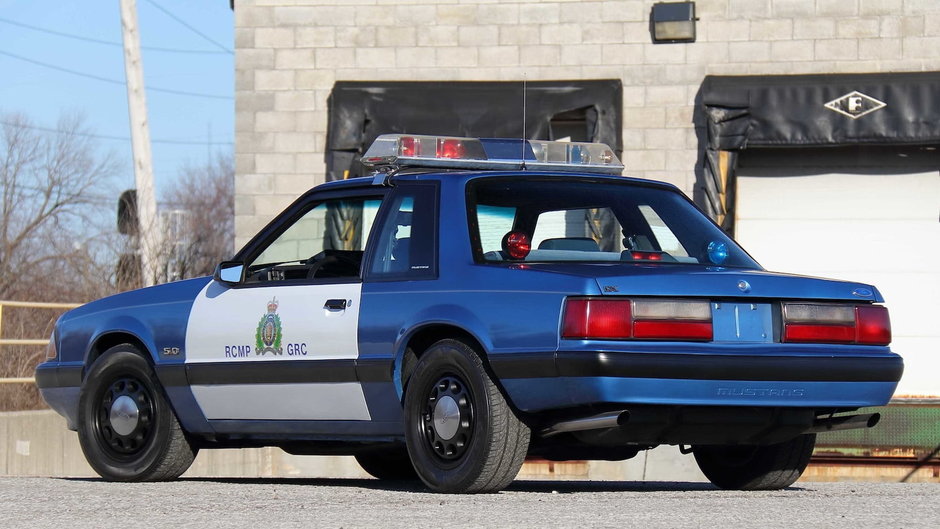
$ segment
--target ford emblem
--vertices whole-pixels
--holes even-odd
[[[750,284],[747,281],[743,280],[739,280],[737,284],[737,286],[741,292],[746,293],[750,292],[751,288]]]
[[[855,288],[857,289],[853,290],[852,294],[859,297],[870,297],[874,294],[873,293],[870,289],[864,288]]]

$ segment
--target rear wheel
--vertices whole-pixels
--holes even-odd
[[[166,399],[150,364],[133,345],[123,344],[109,349],[94,362],[85,379],[80,392],[78,433],[81,446],[88,462],[99,475],[109,481],[154,481],[174,479],[187,470],[192,463],[197,451],[188,441]]]
[[[457,340],[446,339],[435,343],[420,358],[406,387],[404,404],[407,447],[418,476],[434,491],[450,493],[475,493],[496,492],[508,486],[518,473],[528,449],[530,431],[515,415],[487,373],[478,354],[466,344]]]
[[[708,479],[717,486],[724,489],[751,490],[773,490],[786,488],[794,483],[804,471],[812,454],[816,438],[815,434],[804,434],[786,442],[763,446],[699,446],[693,448],[696,461],[699,467]]]
[[[380,480],[416,480],[418,478],[405,447],[400,448],[365,452],[355,455],[357,462],[367,473]]]

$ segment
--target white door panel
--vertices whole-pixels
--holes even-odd
[[[361,283],[318,285],[302,285],[230,289],[222,287],[213,281],[200,294],[193,305],[186,336],[186,363],[233,361],[244,362],[282,360],[353,359],[358,357],[358,323]],[[346,299],[348,304],[346,310],[330,310],[323,307],[328,299]],[[281,340],[269,345],[265,343],[265,327]],[[267,325],[267,320],[273,320],[273,325]]]
[[[198,296],[192,308],[186,335],[186,363],[211,369],[213,364],[236,363],[251,371],[253,362],[308,361],[358,358],[358,323],[361,283],[271,286],[235,289],[226,288],[213,281]],[[205,416],[211,420],[368,420],[370,416],[361,384],[357,382],[264,383],[263,374],[259,369],[257,382],[248,384],[209,384],[192,386],[194,395]],[[346,300],[346,308],[341,310],[324,308],[327,300]]]

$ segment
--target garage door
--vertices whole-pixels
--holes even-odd
[[[739,164],[737,187],[736,238],[767,269],[876,284],[890,309],[894,339],[891,347],[905,358],[906,369],[896,396],[940,396],[940,253],[940,153],[933,147],[907,148],[856,147],[824,149],[771,149],[743,151]]]

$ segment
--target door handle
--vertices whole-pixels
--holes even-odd
[[[345,310],[347,303],[347,299],[328,299],[324,306],[325,309],[334,310]]]

